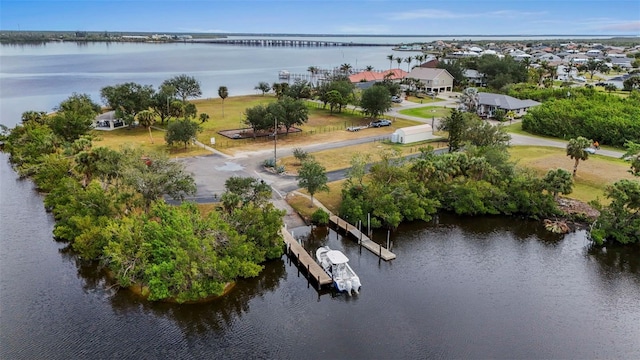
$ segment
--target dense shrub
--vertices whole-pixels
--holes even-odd
[[[319,225],[327,225],[329,222],[329,214],[325,211],[322,209],[318,209],[312,214],[311,219],[312,223]]]
[[[523,130],[537,134],[568,139],[580,136],[599,141],[600,144],[605,144],[622,147],[626,141],[630,140],[636,142],[640,140],[640,100],[636,95],[625,99],[614,95],[599,93],[585,96],[579,94],[568,99],[549,100],[539,106],[532,108],[523,118]]]

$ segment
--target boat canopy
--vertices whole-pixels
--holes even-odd
[[[326,253],[326,255],[328,259],[332,264],[336,264],[347,263],[349,260],[342,252],[334,250],[331,250]]]

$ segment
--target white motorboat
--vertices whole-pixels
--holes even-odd
[[[281,70],[280,72],[279,70],[279,78],[282,79],[287,79],[291,76],[290,75],[289,71],[285,70]]]
[[[332,278],[335,288],[340,291],[344,291],[351,295],[351,290],[357,295],[361,285],[359,278],[348,264],[349,259],[340,251],[336,250],[331,250],[328,246],[324,246],[317,249],[316,254],[316,259],[328,275]]]

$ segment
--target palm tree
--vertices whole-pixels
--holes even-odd
[[[386,59],[387,58],[390,62],[390,71],[392,67],[392,63],[394,59],[394,55],[393,54],[387,55]]]
[[[311,73],[311,81],[313,84],[316,75],[318,74],[320,69],[318,67],[314,66],[309,66],[307,70],[307,71]]]
[[[395,59],[398,65],[398,68],[400,68],[400,66],[403,60],[401,57],[398,57]]]
[[[154,142],[151,131],[151,126],[154,124],[155,120],[155,116],[153,112],[149,110],[143,110],[136,115],[137,120],[139,124],[147,129],[148,129],[152,145]]]
[[[477,88],[470,87],[465,89],[462,93],[460,97],[460,102],[465,105],[467,111],[474,113],[477,109],[478,103],[479,101]]]
[[[426,57],[422,54],[418,54],[420,55],[415,55],[414,58],[418,63],[419,65],[417,66],[421,65],[425,58]]]
[[[348,75],[351,73],[352,67],[350,64],[346,63],[343,64],[339,66],[341,67],[339,68],[340,72],[346,75]]]
[[[567,63],[569,64],[565,65],[564,72],[566,73],[566,77],[565,81],[570,81],[571,78],[573,78],[571,74],[572,70],[577,68],[575,63],[573,59],[572,59]]]
[[[570,139],[566,149],[566,153],[570,158],[575,160],[573,171],[573,176],[575,177],[577,170],[578,165],[580,160],[587,160],[589,156],[589,152],[585,150],[590,147],[592,143],[590,140],[580,136],[580,137],[574,139]]]
[[[373,71],[374,69],[374,67],[370,65],[369,65],[365,67],[365,70],[368,71]]]
[[[222,116],[224,119],[224,101],[228,96],[229,95],[228,90],[226,86],[220,86],[218,90],[218,94],[219,96],[222,100]]]
[[[567,171],[563,169],[556,169],[554,170],[549,170],[545,177],[543,179],[543,185],[546,190],[551,193],[556,201],[558,200],[558,194],[571,194],[573,187],[573,180],[571,174]]]
[[[413,60],[413,58],[411,57],[407,57],[409,58],[405,58],[404,61],[405,62],[408,64],[408,68],[407,72],[410,72],[410,66]]]

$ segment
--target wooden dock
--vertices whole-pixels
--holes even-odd
[[[360,245],[364,247],[381,258],[386,261],[392,260],[396,258],[396,255],[385,248],[378,244],[373,241],[354,226],[350,224],[344,220],[335,215],[330,215],[330,222],[336,225],[339,229],[343,229],[347,233],[352,235],[355,239],[359,241]]]
[[[332,284],[332,279],[307,251],[302,247],[284,227],[281,232],[288,250],[288,255],[295,257],[298,261],[299,266],[300,266],[307,270],[308,276],[314,279],[318,284],[318,288],[323,285]]]

